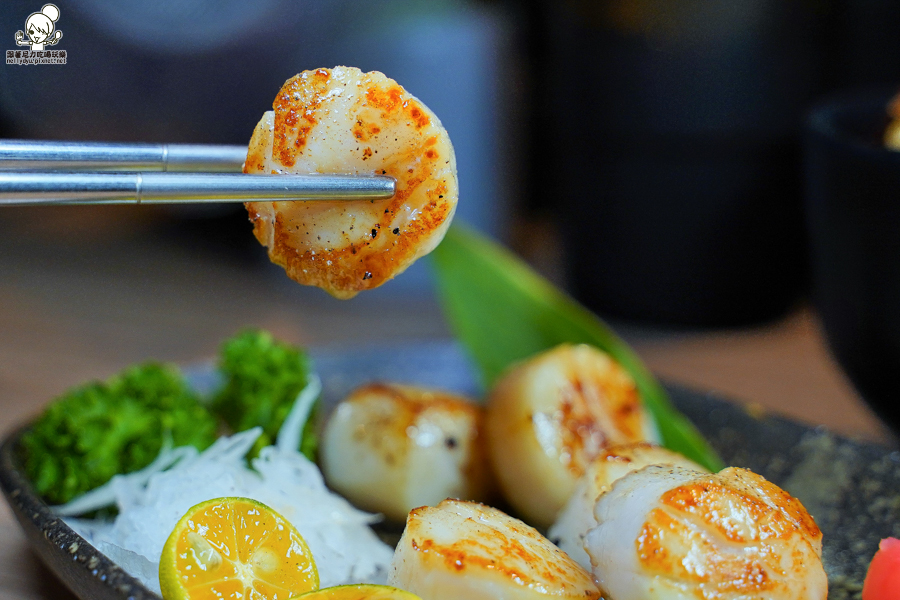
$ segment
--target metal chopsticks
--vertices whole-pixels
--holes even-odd
[[[337,176],[331,175],[294,175],[260,176],[231,173],[77,173],[42,172],[0,172],[0,206],[15,206],[57,204],[170,204],[280,200],[320,201],[325,200],[366,200],[392,197],[396,181],[388,177]]]
[[[395,181],[392,177],[341,175],[247,175],[240,173],[247,149],[241,146],[192,145],[182,144],[136,144],[89,142],[61,142],[0,140],[0,206],[60,204],[138,204],[240,202],[274,200],[320,201],[325,200],[369,200],[389,198],[395,193]]]
[[[247,147],[235,145],[162,144],[68,141],[0,140],[0,170],[62,170],[119,171],[241,172],[243,163],[247,155]]]

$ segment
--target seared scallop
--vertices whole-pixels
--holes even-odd
[[[584,548],[584,539],[589,530],[597,525],[594,515],[594,507],[598,498],[609,490],[614,482],[631,472],[639,470],[650,465],[675,465],[699,471],[706,471],[703,467],[677,453],[657,445],[644,442],[614,446],[605,450],[591,462],[585,473],[579,481],[574,492],[549,531],[547,535],[574,559],[587,569],[591,568],[590,559]]]
[[[483,409],[467,399],[444,391],[392,384],[377,383],[360,387],[338,405],[326,423],[321,450],[323,472],[329,485],[362,509],[383,513],[390,520],[403,522],[411,509],[422,505],[434,505],[448,497],[479,500],[488,500],[493,486],[482,433]]]
[[[652,419],[643,405],[634,381],[627,371],[605,353],[589,345],[562,345],[515,366],[502,377],[491,392],[488,400],[486,426],[490,456],[505,499],[530,523],[539,527],[549,527],[574,491],[577,482],[594,458],[610,445],[644,441],[659,441]]]
[[[342,299],[380,285],[404,271],[415,260],[431,251],[441,240],[453,217],[458,197],[455,154],[448,135],[435,114],[393,80],[378,72],[365,73],[351,67],[305,71],[287,81],[277,95],[271,111],[265,113],[253,133],[243,172],[259,174],[312,174],[389,175],[397,180],[396,194],[390,199],[370,201],[254,202],[246,204],[258,240],[267,247],[271,261],[284,267],[289,277],[302,284],[317,286]]]
[[[411,591],[426,600],[534,600],[547,598],[589,600],[600,598],[589,573],[533,528],[493,508],[476,503],[447,500],[434,507],[419,507],[409,514],[404,532],[395,552],[388,580],[389,584]]]
[[[822,535],[813,519],[796,499],[754,472],[730,467],[715,475],[675,466],[650,466],[620,478],[594,507],[598,526],[589,532],[584,546],[591,559],[594,578],[606,597],[616,600],[681,600],[700,598],[722,600],[824,600],[827,596],[827,580],[821,561]]]

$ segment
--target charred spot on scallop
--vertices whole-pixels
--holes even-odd
[[[273,111],[265,113],[254,131],[244,168],[244,173],[386,175],[398,180],[394,197],[377,201],[255,202],[246,204],[258,240],[267,247],[270,259],[285,268],[288,275],[300,284],[319,286],[337,298],[349,298],[366,289],[377,287],[399,274],[440,242],[454,215],[458,196],[455,156],[449,137],[436,115],[394,81],[379,72],[364,73],[355,68],[339,67],[303,72],[287,81],[273,103]],[[393,236],[370,234],[385,229]]]

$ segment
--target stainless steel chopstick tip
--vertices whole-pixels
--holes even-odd
[[[258,175],[211,173],[167,173],[149,172],[137,173],[0,172],[0,206],[56,204],[170,204],[271,201],[373,201],[392,197],[397,189],[394,178],[380,176],[325,175]]]
[[[239,145],[175,144],[63,141],[45,141],[0,139],[0,170],[37,170],[120,171],[124,172],[147,171],[178,172],[240,172],[247,155],[247,147]]]

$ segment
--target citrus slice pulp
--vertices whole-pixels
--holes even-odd
[[[422,600],[419,596],[392,586],[368,584],[358,584],[356,585],[344,585],[320,589],[303,594],[292,600]]]
[[[164,600],[287,600],[293,596],[318,589],[319,583],[317,568],[307,544],[290,522],[262,503],[250,499],[233,497],[209,500],[192,507],[180,520],[165,544],[160,561],[160,585]]]

